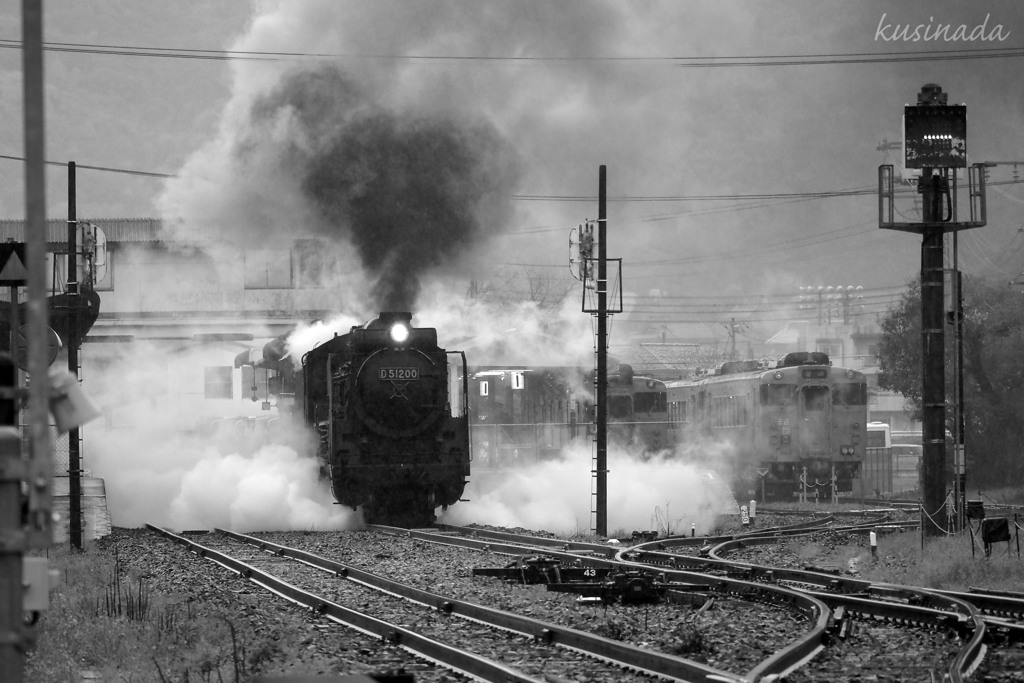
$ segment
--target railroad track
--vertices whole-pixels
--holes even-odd
[[[289,576],[303,566],[310,597],[297,599],[287,588],[269,588],[333,620],[345,621],[347,609],[360,615],[352,626],[410,652],[420,640],[430,643],[418,656],[478,680],[560,680],[585,674],[587,680],[653,680],[758,681],[785,674],[787,681],[844,680],[877,672],[902,680],[1007,681],[1020,666],[1020,620],[1024,610],[1022,596],[981,593],[957,593],[873,584],[833,573],[762,567],[750,562],[730,559],[729,554],[774,543],[787,536],[841,529],[854,533],[891,522],[874,514],[864,522],[844,525],[825,517],[788,526],[756,529],[732,537],[663,539],[626,548],[472,528],[406,529],[375,527],[363,535],[378,552],[342,551],[345,565],[308,555],[309,551],[335,556],[338,549],[319,534],[262,534],[246,537],[218,531],[192,540],[174,536],[196,553],[215,559],[261,585],[273,586],[285,565]],[[476,566],[503,566],[532,554],[592,567],[618,567],[655,572],[690,598],[652,606],[580,608],[570,595],[537,594],[538,587],[501,587],[501,580],[470,578]],[[736,653],[707,650],[681,653],[669,642],[651,643],[650,631],[668,632],[685,623],[701,622],[710,643],[733,643]],[[423,575],[408,577],[407,563],[391,573],[409,583],[400,586],[386,576],[391,557],[409,552],[447,559],[424,559]],[[335,598],[340,583],[397,596],[386,610],[366,597]],[[653,623],[646,637],[608,626],[640,621]],[[731,633],[723,623],[754,625]],[[524,604],[515,600],[528,590],[534,591]],[[693,604],[715,605],[715,609],[694,610]],[[380,624],[357,621],[375,615]],[[755,639],[760,649],[746,647]]]
[[[611,566],[618,562],[626,566],[654,567],[665,576],[691,579],[693,571],[723,580],[725,576],[757,583],[789,586],[817,597],[830,606],[831,620],[821,642],[834,644],[822,656],[807,658],[800,669],[789,673],[786,680],[844,680],[840,671],[852,677],[867,675],[864,661],[870,661],[882,674],[906,680],[968,680],[983,664],[983,656],[989,652],[989,662],[1004,660],[996,669],[1017,661],[1015,643],[1021,642],[1018,622],[1024,605],[1018,597],[977,593],[966,594],[879,584],[818,572],[770,568],[722,559],[728,548],[752,544],[776,543],[779,537],[807,533],[835,520],[818,520],[733,537],[722,537],[709,544],[706,539],[670,538],[619,549],[602,544],[575,543],[485,530],[463,529],[457,531],[481,538],[477,542],[492,550],[510,553],[527,549],[542,549],[548,557],[571,561],[588,556],[590,564]],[[867,528],[891,522],[877,518],[865,523],[827,528],[836,532],[861,533]],[[698,548],[708,557],[673,553],[673,548]],[[390,530],[394,533],[408,533],[426,540],[434,535],[429,531]],[[880,654],[886,642],[895,644],[890,655]],[[435,542],[472,543],[464,538],[457,541],[439,540]]]
[[[386,639],[407,650],[465,676],[487,681],[549,681],[571,676],[594,681],[648,681],[652,679],[698,681],[742,681],[744,677],[722,669],[551,622],[459,599],[388,579],[384,576],[266,540],[219,530],[195,540],[154,527],[148,527],[184,545],[196,555],[222,565],[258,585],[336,621]],[[369,616],[370,612],[393,615],[389,618]],[[513,659],[514,665],[505,664],[500,659]],[[510,641],[509,632],[518,636]],[[467,619],[476,626],[466,626]]]

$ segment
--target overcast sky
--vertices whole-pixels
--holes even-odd
[[[47,159],[177,178],[85,170],[78,171],[78,217],[183,217],[195,229],[268,238],[270,232],[292,233],[307,220],[295,164],[322,163],[316,152],[326,145],[350,153],[326,132],[340,117],[336,111],[289,117],[281,103],[298,76],[330,70],[356,95],[317,100],[318,106],[343,108],[346,122],[367,108],[420,122],[419,116],[477,128],[491,152],[479,164],[491,183],[471,212],[477,228],[465,237],[455,276],[484,279],[500,270],[526,268],[567,280],[570,229],[597,214],[598,167],[607,165],[609,205],[608,257],[622,257],[627,304],[656,322],[667,305],[680,317],[706,322],[750,313],[754,297],[794,295],[801,285],[861,285],[879,306],[918,274],[920,237],[878,229],[878,165],[902,160],[877,148],[900,138],[902,109],[927,82],[940,84],[952,102],[967,104],[969,161],[1024,161],[1024,4],[1017,2],[855,2],[850,0],[706,1],[294,0],[256,3],[135,0],[86,0],[45,5]],[[1024,185],[1018,184],[1024,165],[991,168],[988,197],[989,225],[960,237],[961,267],[1003,281],[1024,270]],[[0,218],[23,218],[23,163],[21,115],[20,2],[4,0],[0,34],[0,114]],[[61,167],[49,166],[49,217],[66,217],[66,175]]]

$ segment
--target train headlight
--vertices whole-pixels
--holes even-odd
[[[784,377],[782,371],[777,370],[774,374],[774,378],[778,380],[780,380]]]
[[[396,343],[400,344],[405,342],[409,336],[409,328],[405,325],[401,323],[395,323],[390,329],[390,338]]]

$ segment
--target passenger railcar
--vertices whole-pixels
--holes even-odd
[[[577,438],[586,433],[590,400],[589,373],[584,368],[527,366],[478,366],[470,369],[470,422],[475,460],[478,467],[491,468],[516,467],[551,458]]]
[[[567,366],[483,366],[471,368],[470,396],[472,437],[476,466],[486,468],[504,468],[520,466],[551,458],[577,440],[592,440],[595,429],[595,371],[591,368]],[[620,364],[617,372],[608,373],[607,402],[608,442],[638,454],[649,454],[666,448],[668,422],[665,383],[654,378],[635,376],[630,365]]]
[[[618,373],[609,375],[607,393],[608,415],[608,433],[610,442],[622,444],[631,451],[649,455],[669,447],[669,421],[666,383],[660,379],[634,375],[632,366],[620,363]]]
[[[818,498],[853,492],[860,485],[861,467],[866,450],[867,394],[865,375],[857,370],[833,367],[826,354],[817,352],[786,353],[771,369],[759,361],[729,361],[718,367],[714,375],[666,383],[672,443],[706,441],[727,444],[731,451],[735,493],[742,501],[754,496],[764,500],[790,500],[800,495]]]

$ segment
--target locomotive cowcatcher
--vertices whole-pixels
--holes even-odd
[[[438,346],[436,329],[411,327],[411,312],[389,312],[307,351],[302,362],[302,391],[305,422],[318,430],[320,455],[328,465],[334,496],[340,504],[362,508],[365,522],[421,527],[434,522],[434,508],[451,506],[461,498],[470,470],[469,432],[466,405],[467,380],[466,361],[462,352],[448,352]]]

